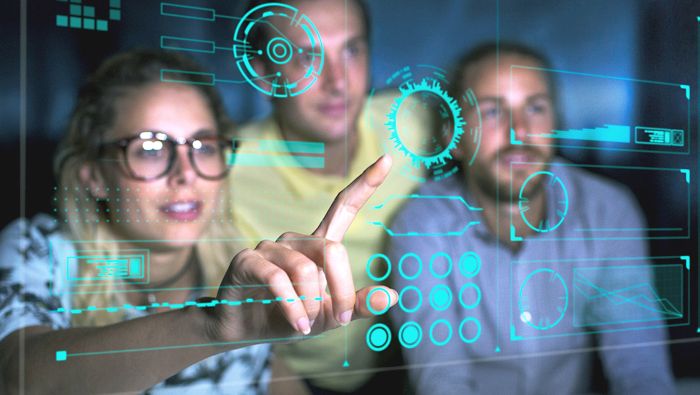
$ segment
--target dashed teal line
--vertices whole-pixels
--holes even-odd
[[[89,306],[84,309],[72,309],[58,308],[51,311],[57,313],[63,313],[67,312],[76,315],[85,312],[103,311],[111,313],[128,310],[132,310],[145,311],[149,309],[168,308],[172,310],[187,307],[209,308],[218,305],[240,306],[245,303],[249,304],[253,303],[270,304],[274,302],[283,302],[292,303],[298,301],[303,301],[308,298],[302,295],[298,298],[286,298],[278,297],[274,299],[257,299],[248,298],[243,301],[230,301],[225,299],[219,300],[215,299],[208,302],[187,301],[184,303],[172,303],[167,302],[161,303],[153,303],[149,305],[138,305],[124,304],[120,306],[101,307]],[[314,297],[313,300],[322,301],[323,297]]]

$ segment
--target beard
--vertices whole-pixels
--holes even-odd
[[[492,157],[484,161],[476,160],[471,168],[464,172],[467,178],[467,184],[478,189],[485,197],[498,203],[503,202],[517,202],[519,197],[520,189],[525,179],[532,174],[539,171],[547,170],[554,153],[543,151],[540,147],[526,146],[509,146],[500,150]],[[524,195],[530,198],[537,196],[542,190],[542,177],[536,177],[532,182],[528,182]],[[511,163],[506,163],[503,158],[512,155],[522,155],[528,158],[527,162],[543,163],[540,165],[522,165],[509,169]]]

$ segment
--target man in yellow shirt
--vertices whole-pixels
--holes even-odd
[[[256,240],[271,239],[287,230],[308,232],[314,228],[337,193],[383,153],[389,153],[394,159],[393,171],[358,216],[345,237],[356,288],[376,283],[366,273],[368,259],[383,251],[386,231],[370,222],[388,223],[399,205],[390,203],[381,209],[372,208],[395,195],[411,194],[417,183],[400,173],[409,160],[395,149],[384,124],[396,95],[377,95],[368,100],[369,27],[367,10],[361,0],[290,0],[286,2],[298,9],[298,15],[307,15],[317,28],[323,43],[324,65],[318,79],[305,92],[295,95],[283,92],[272,100],[274,110],[271,118],[243,126],[238,134],[239,144],[229,181],[232,192],[233,218],[237,227],[245,237]],[[314,393],[367,393],[368,382],[386,354],[369,350],[365,338],[373,320],[352,321],[349,311],[335,318],[346,327],[300,343],[276,345],[275,352],[287,367],[304,378]],[[280,23],[262,32],[266,37],[251,37],[253,51],[274,41],[273,36],[284,37],[299,47],[293,50],[311,52],[305,45],[313,46],[304,31],[289,23]],[[283,65],[270,60],[253,62],[256,73],[262,77],[282,72],[286,76],[302,74],[313,58],[299,56]],[[419,131],[427,129],[427,123],[415,123],[409,119],[403,126]],[[285,54],[284,48],[271,48],[280,56]],[[263,3],[254,1],[249,11]]]

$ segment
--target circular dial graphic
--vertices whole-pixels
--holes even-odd
[[[567,189],[561,179],[548,171],[540,171],[530,175],[525,181],[521,187],[518,199],[518,204],[520,215],[526,225],[536,232],[544,233],[552,231],[558,228],[563,222],[568,212],[569,205]],[[526,192],[541,186],[543,188],[547,198],[553,200],[555,207],[554,213],[551,218],[538,219],[533,216],[530,211],[529,199]]]
[[[312,21],[293,6],[279,3],[265,3],[252,9],[242,17],[235,30],[234,37],[233,53],[238,69],[245,80],[257,90],[267,95],[280,98],[297,96],[305,92],[315,83],[323,68],[324,62],[324,51],[320,34]],[[272,69],[268,75],[259,75],[254,66],[256,62],[260,65],[268,65],[267,69]],[[280,26],[285,26],[286,36]]]
[[[540,330],[547,330],[552,328],[558,324],[563,318],[568,306],[568,289],[565,282],[559,273],[549,268],[542,268],[532,272],[526,277],[521,286],[519,293],[518,305],[521,321],[534,328]]]

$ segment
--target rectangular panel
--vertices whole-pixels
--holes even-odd
[[[648,328],[690,325],[690,260],[688,256],[662,257],[629,257],[512,261],[510,275],[511,341],[540,338],[571,336],[607,332],[642,330]]]
[[[652,81],[526,66],[512,65],[510,72],[511,81],[514,75],[519,78],[528,73],[545,73],[551,80],[564,87],[571,87],[576,89],[560,89],[558,93],[561,97],[561,105],[582,104],[596,112],[594,117],[580,117],[576,114],[568,114],[571,119],[563,120],[567,128],[527,133],[525,138],[518,139],[513,128],[513,114],[510,112],[511,145],[547,145],[570,148],[682,154],[690,154],[690,87],[686,84]],[[688,116],[683,122],[660,118],[651,125],[640,125],[634,120],[635,116],[612,111],[612,107],[633,106],[635,94],[643,89],[650,95],[662,97],[679,108],[687,109]],[[545,143],[534,143],[528,138],[537,138]],[[577,92],[577,96],[570,95],[569,90]],[[614,106],[605,104],[614,102]]]
[[[525,237],[516,230],[524,224],[533,230],[537,237],[528,237],[527,241],[540,242],[558,240],[604,240],[659,239],[690,239],[691,211],[690,170],[681,168],[663,168],[623,166],[582,165],[569,163],[558,162],[545,165],[546,170],[538,172],[527,179],[520,185],[510,185],[510,203],[520,209],[510,215],[511,241],[522,242]],[[576,182],[582,178],[582,171],[591,172],[602,169],[612,169],[626,179],[666,179],[674,183],[674,190],[659,195],[659,210],[675,205],[674,209],[686,212],[681,216],[663,216],[659,218],[649,218],[648,228],[634,228],[622,227],[618,228],[598,227],[594,224],[588,224],[571,229],[566,220],[572,217],[577,210],[584,210],[587,202],[582,199],[582,188],[587,187]],[[531,177],[537,174],[541,178],[549,177],[548,185],[544,188],[550,197],[556,193],[556,212],[542,222],[537,223],[528,217],[529,201],[523,193],[526,184],[536,179]],[[523,162],[514,162],[510,164],[511,180],[514,165],[527,164]],[[664,199],[675,200],[684,197],[683,201],[664,201]],[[531,165],[540,163],[526,163]]]

